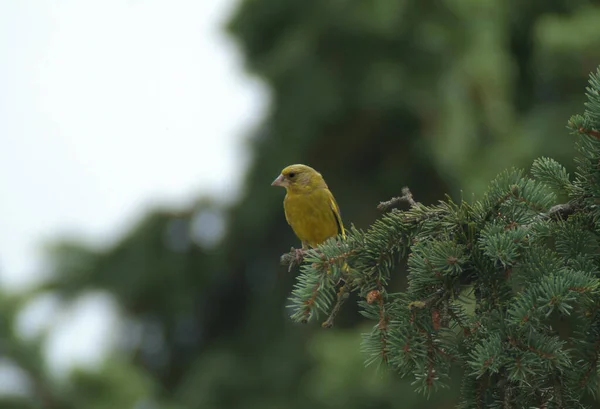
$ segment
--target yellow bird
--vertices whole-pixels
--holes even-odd
[[[279,176],[272,182],[272,186],[280,186],[286,188],[286,195],[284,201],[284,207],[286,220],[302,243],[302,248],[315,247],[329,238],[335,236],[339,233],[345,238],[345,233],[339,208],[333,196],[321,174],[311,167],[300,164],[295,164],[284,168]]]

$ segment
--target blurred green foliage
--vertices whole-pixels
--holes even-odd
[[[87,291],[103,291],[115,298],[123,317],[122,343],[99,369],[75,371],[61,382],[48,373],[41,354],[42,338],[29,340],[17,335],[14,322],[18,310],[37,293],[1,297],[0,345],[7,363],[23,370],[32,385],[25,392],[0,395],[0,408],[159,408],[176,409],[199,408],[453,408],[458,391],[440,392],[428,401],[413,393],[410,384],[384,371],[364,367],[359,348],[363,320],[347,307],[332,330],[291,324],[286,314],[286,302],[294,277],[278,265],[279,256],[298,243],[286,223],[282,211],[283,192],[269,185],[287,163],[307,163],[322,172],[341,207],[345,222],[365,229],[378,215],[376,203],[399,194],[401,186],[409,185],[417,200],[430,204],[448,194],[480,193],[494,174],[509,166],[528,166],[534,158],[545,154],[569,165],[575,151],[564,126],[570,115],[581,110],[588,73],[600,63],[600,7],[597,2],[580,0],[485,1],[475,0],[360,0],[242,0],[228,23],[228,31],[242,49],[248,70],[267,85],[271,99],[270,110],[247,143],[253,159],[242,183],[241,198],[228,208],[204,198],[183,213],[161,208],[143,217],[120,241],[110,248],[90,248],[75,242],[59,242],[51,249],[50,277],[36,293],[53,292],[66,304]],[[214,230],[215,217],[224,219],[227,233],[214,244],[201,233]],[[403,285],[400,271],[397,285]]]

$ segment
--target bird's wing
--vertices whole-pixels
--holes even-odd
[[[346,238],[345,232],[341,217],[341,213],[336,201],[335,200],[334,196],[332,195],[330,191],[329,192],[329,203],[339,230],[341,234],[344,239]]]
[[[291,223],[288,214],[288,210],[286,205],[289,200],[288,195],[286,195],[284,199],[284,212],[287,223],[291,226]]]

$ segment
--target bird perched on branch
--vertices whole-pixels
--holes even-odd
[[[345,232],[342,221],[339,208],[333,196],[321,174],[311,167],[300,164],[295,164],[284,168],[279,176],[272,182],[272,186],[280,186],[286,188],[286,195],[284,201],[284,207],[286,220],[302,243],[302,248],[315,247],[329,238],[336,236],[339,232],[345,239]]]

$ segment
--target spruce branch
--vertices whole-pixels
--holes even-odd
[[[280,265],[288,265],[288,272],[290,272],[294,266],[301,266],[308,251],[307,249],[296,249],[291,246],[290,252],[282,254],[280,257]],[[332,256],[328,256],[319,249],[321,248],[311,249],[319,254],[320,258],[323,263],[321,266],[326,268],[330,265],[338,264],[354,254],[354,250],[349,250]]]
[[[298,281],[295,285],[291,296],[292,305],[289,307],[293,309],[292,319],[299,322],[306,323],[314,316],[327,311],[332,303],[335,285],[335,274],[333,274],[327,263],[323,263],[324,255],[314,249],[306,250],[305,260],[310,264],[302,264]]]

